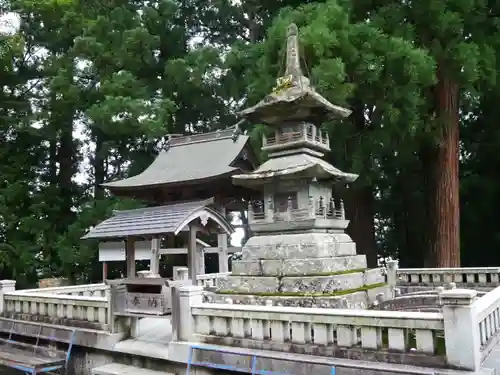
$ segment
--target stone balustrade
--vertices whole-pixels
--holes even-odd
[[[200,305],[191,307],[195,323],[195,331],[202,341],[214,344],[233,346],[243,346],[247,348],[275,350],[289,352],[294,346],[304,353],[325,356],[348,356],[361,354],[361,359],[369,360],[376,352],[385,351],[397,361],[402,361],[402,356],[396,355],[395,350],[405,354],[412,349],[414,358],[422,353],[419,363],[426,360],[428,365],[442,364],[439,360],[439,350],[444,350],[443,319],[440,313],[400,313],[389,311],[352,310],[278,307],[273,306],[225,305]],[[439,342],[440,337],[442,344],[438,348]]]
[[[305,207],[298,208],[294,208],[293,201],[289,198],[287,210],[283,212],[275,211],[273,206],[274,204],[272,197],[266,206],[263,201],[253,201],[249,203],[248,207],[249,223],[258,223],[288,221],[299,221],[321,219],[346,220],[344,204],[342,199],[327,198],[321,196],[317,199],[310,197]]]
[[[80,285],[69,286],[55,287],[30,289],[20,290],[16,292],[23,293],[37,293],[63,295],[82,296],[105,297],[109,290],[109,286],[103,283],[98,283],[94,284]]]
[[[500,267],[477,267],[475,268],[403,268],[397,269],[397,279],[396,284],[401,290],[403,294],[410,292],[429,289],[440,286],[444,286],[452,282],[456,284],[458,288],[471,288],[479,290],[491,290],[500,285]]]
[[[433,291],[406,295],[407,298],[430,297],[439,299],[439,308],[432,312],[377,310],[302,308],[266,305],[240,305],[228,299],[225,304],[203,302],[203,288],[216,285],[218,280],[225,278],[229,273],[220,273],[197,276],[199,286],[179,286],[172,304],[176,313],[172,318],[174,341],[185,342],[199,342],[246,349],[282,352],[298,352],[315,356],[358,359],[368,361],[398,363],[413,365],[479,371],[482,363],[500,339],[500,286],[486,293],[468,289],[461,289],[458,277],[450,279],[449,275],[463,274],[462,284],[467,282],[467,275],[475,274],[474,280],[484,282],[484,275],[490,273],[485,282],[495,282],[496,268],[437,269],[411,270],[410,274],[430,275],[437,274],[448,276],[439,279],[441,283],[448,281],[448,290],[440,286]],[[0,311],[3,316],[23,320],[31,320],[77,327],[111,331],[117,328],[110,291],[102,284],[15,291],[15,281],[3,280],[0,284]],[[388,282],[393,285],[398,272],[395,262],[388,264],[387,273]],[[105,294],[101,296],[78,295],[90,290]]]
[[[481,356],[482,361],[488,355],[494,345],[497,344],[500,338],[500,287],[498,287],[475,301],[472,306],[479,329],[479,340]]]
[[[42,292],[15,291],[3,293],[3,316],[16,319],[41,321],[52,324],[59,324],[91,329],[108,330],[110,322],[110,317],[108,313],[109,305],[109,297],[103,297],[57,294]]]
[[[274,135],[263,138],[263,150],[269,150],[276,146],[287,144],[294,142],[299,142],[303,141],[321,145],[322,145],[329,150],[329,137],[328,132],[317,128],[314,125],[306,123],[302,123],[289,132],[282,133],[276,130]]]
[[[478,291],[459,289],[441,290],[439,294],[441,299],[442,312],[377,311],[373,310],[300,308],[291,307],[224,304],[208,304],[202,302],[202,287],[186,286],[179,289],[180,320],[172,323],[178,327],[178,341],[201,342],[239,348],[285,352],[299,352],[305,354],[372,361],[408,364],[421,366],[450,368],[477,371],[492,346],[497,343],[500,329],[500,287],[478,298]]]

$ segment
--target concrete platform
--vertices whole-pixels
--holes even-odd
[[[169,372],[151,370],[133,366],[125,365],[116,363],[113,363],[91,369],[91,375],[176,375]]]

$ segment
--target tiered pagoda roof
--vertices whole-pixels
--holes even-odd
[[[347,183],[355,181],[358,175],[350,173],[345,173],[322,159],[323,155],[322,151],[330,151],[328,134],[321,129],[318,125],[327,118],[345,118],[351,114],[351,110],[335,105],[316,92],[309,79],[303,75],[300,64],[298,37],[298,28],[294,23],[288,27],[286,53],[286,67],[285,76],[278,78],[276,86],[273,91],[257,104],[240,112],[239,115],[252,122],[265,123],[274,127],[275,133],[271,139],[264,139],[262,149],[269,152],[269,159],[262,165],[252,172],[233,176],[233,181],[236,185],[255,188],[275,178],[306,178],[329,179]]]
[[[249,108],[242,110],[239,115],[246,118],[251,122],[256,123],[265,123],[271,125],[279,125],[286,121],[307,120],[320,123],[326,118],[343,118],[347,117],[351,114],[351,110],[332,104],[311,86],[310,81],[302,72],[300,64],[300,57],[298,41],[298,29],[295,24],[291,24],[288,29],[287,35],[286,58],[286,68],[285,75],[277,79],[276,86],[271,93],[255,105]]]

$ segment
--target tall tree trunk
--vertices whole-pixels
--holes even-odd
[[[414,268],[423,267],[425,254],[423,250],[425,248],[427,228],[426,212],[423,208],[423,199],[425,195],[420,191],[416,190],[421,185],[420,181],[421,177],[421,164],[416,160],[412,160],[402,166],[394,181],[391,185],[391,198],[393,207],[394,234],[400,267],[405,268]]]
[[[373,188],[358,180],[347,190],[346,201],[346,215],[350,222],[347,232],[356,244],[358,253],[366,255],[369,267],[377,267],[377,248],[375,239],[374,216],[374,199]],[[365,105],[359,100],[355,100],[352,104],[353,112],[351,118],[354,124],[354,134],[361,134],[366,130],[365,109]],[[352,156],[355,152],[359,152],[359,137],[354,137],[348,146],[348,156],[352,161]],[[368,171],[370,167],[370,155],[363,155],[364,170]]]
[[[94,177],[94,196],[95,202],[105,199],[105,194],[104,190],[101,185],[104,181],[106,177],[105,164],[105,156],[104,158],[105,150],[103,149],[104,145],[104,135],[102,131],[95,126],[92,131],[95,142],[95,151],[93,159]]]
[[[435,148],[432,175],[433,193],[430,199],[430,212],[433,235],[433,239],[431,247],[431,264],[435,267],[460,267],[460,259],[459,174],[459,119],[458,106],[459,88],[457,82],[448,75],[445,65],[442,62],[438,68],[438,81],[435,91],[436,114],[440,122],[438,143]]]
[[[420,183],[422,187],[423,198],[422,203],[422,215],[424,222],[422,226],[422,237],[421,242],[422,246],[421,251],[423,255],[423,266],[431,268],[436,266],[436,262],[433,249],[436,238],[436,216],[434,213],[434,201],[436,187],[435,183],[436,179],[435,175],[438,171],[435,166],[436,162],[436,148],[433,142],[430,142],[429,139],[423,139],[418,153],[421,164],[422,175]]]
[[[363,254],[367,256],[368,267],[373,268],[377,267],[377,248],[375,239],[374,222],[374,202],[373,189],[369,186],[364,186],[360,187],[355,187],[348,190],[346,202],[347,218],[351,221],[348,229],[348,233],[356,244],[358,254]]]
[[[59,217],[61,226],[60,230],[65,231],[67,227],[74,220],[74,214],[72,210],[73,206],[73,200],[74,192],[72,179],[75,171],[74,161],[75,153],[75,148],[73,136],[73,111],[70,107],[61,125],[60,136],[60,141],[57,159],[59,164],[58,180],[60,193],[61,203]]]

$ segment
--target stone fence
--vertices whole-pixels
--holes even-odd
[[[199,342],[239,348],[295,353],[370,361],[396,363],[436,368],[446,368],[478,371],[483,361],[500,338],[500,287],[478,298],[478,291],[462,289],[451,289],[440,292],[442,312],[418,312],[338,309],[298,308],[289,307],[202,303],[203,288],[196,286],[180,287],[178,304],[180,312],[172,323],[178,341]]]
[[[198,286],[182,286],[173,294],[172,307],[176,312],[172,320],[174,342],[201,342],[231,347],[279,352],[290,352],[321,356],[357,359],[370,361],[409,364],[422,366],[461,369],[476,371],[500,338],[500,287],[492,288],[498,281],[498,268],[487,268],[398,270],[395,263],[389,263],[387,269],[387,281],[396,289],[406,282],[419,287],[431,287],[449,282],[458,284],[456,289],[440,289],[439,295],[441,310],[434,312],[303,308],[276,306],[266,306],[227,304],[203,303],[204,286],[214,286],[219,279],[226,277],[225,273],[199,276]],[[114,332],[119,317],[114,314],[109,287],[102,284],[96,284],[15,291],[15,281],[3,280],[0,284],[0,313],[6,317]],[[475,290],[463,289],[469,282],[493,289],[487,293],[479,293]],[[410,275],[420,275],[417,280]],[[439,281],[433,275],[440,275]]]
[[[403,268],[397,269],[397,276],[396,284],[403,294],[416,291],[426,290],[448,284],[454,282],[458,288],[464,288],[489,291],[500,285],[500,267],[476,267],[474,268],[417,268],[413,269]],[[387,264],[388,272],[390,269],[390,263],[396,261],[392,261]],[[395,266],[397,268],[397,262]]]
[[[114,323],[113,310],[109,286],[103,283],[19,290],[15,290],[15,281],[3,279],[0,283],[0,314],[4,317],[26,320],[34,320],[47,323],[67,325],[82,328],[111,331]],[[216,273],[212,274],[197,275],[198,285],[205,287],[215,287],[220,278],[225,278],[228,273]],[[187,269],[181,268],[181,273],[187,274]]]
[[[16,291],[19,293],[28,293],[65,295],[78,296],[82,296],[105,297],[109,290],[109,286],[103,283],[97,283],[95,284],[78,285],[70,286],[51,287],[45,288],[27,289]]]
[[[97,284],[36,289],[15,291],[15,281],[3,279],[0,283],[0,312],[3,317],[25,320],[33,320],[53,324],[58,324],[98,330],[109,330],[113,318],[110,314],[110,297],[104,284]]]

